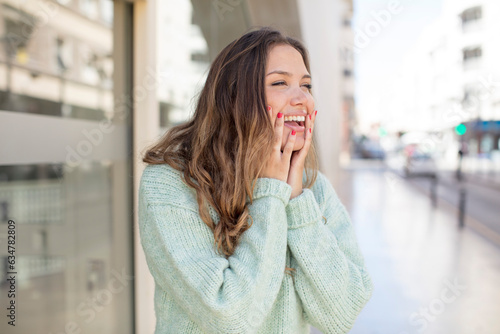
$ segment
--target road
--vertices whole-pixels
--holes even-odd
[[[489,185],[468,180],[461,183],[457,181],[452,173],[440,172],[438,178],[437,186],[436,188],[437,196],[441,202],[443,201],[451,205],[458,210],[459,206],[460,188],[465,189],[465,222],[484,236],[492,241],[500,244],[500,189],[493,185]],[[431,188],[431,179],[427,178],[417,177],[405,179],[408,182],[420,188],[430,196]],[[457,225],[458,223],[458,213],[457,215]]]

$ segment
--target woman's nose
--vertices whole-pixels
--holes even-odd
[[[307,102],[308,96],[307,98],[307,93],[303,91],[304,90],[300,87],[296,87],[298,88],[294,88],[291,93],[292,94],[291,99],[291,104],[293,105],[302,104],[306,104]]]

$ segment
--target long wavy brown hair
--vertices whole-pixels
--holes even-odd
[[[228,258],[238,245],[239,237],[254,223],[249,213],[249,204],[253,203],[253,193],[255,182],[263,170],[263,159],[271,154],[274,130],[266,105],[265,84],[265,72],[269,51],[274,46],[284,44],[292,46],[301,54],[307,69],[310,73],[308,54],[302,43],[295,39],[284,35],[280,31],[267,27],[251,30],[225,47],[212,63],[204,86],[199,96],[194,114],[188,122],[173,127],[154,145],[146,151],[142,162],[150,164],[168,164],[183,173],[183,180],[196,190],[200,216],[214,234],[214,247]],[[311,188],[317,178],[318,164],[313,140],[305,162],[306,178],[303,188]],[[206,202],[214,208],[219,216],[219,221],[216,225],[211,219]],[[286,267],[285,272],[289,274],[295,269]]]

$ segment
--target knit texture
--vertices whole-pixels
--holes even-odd
[[[292,187],[285,182],[269,178],[260,178],[256,180],[253,203],[248,205],[253,225],[243,233],[235,252],[227,259],[215,251],[213,233],[200,218],[195,190],[183,182],[180,172],[166,165],[147,165],[140,180],[139,197],[139,231],[148,266],[155,282],[155,292],[156,334],[173,333],[267,333],[310,334],[310,323],[324,333],[347,333],[352,327],[358,315],[371,296],[373,285],[364,263],[348,213],[327,178],[320,171],[314,186],[291,200]],[[215,223],[219,221],[216,211],[209,205],[210,214]],[[294,278],[285,273],[285,266],[295,268]]]

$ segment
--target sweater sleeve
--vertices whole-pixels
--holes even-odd
[[[296,291],[301,299],[306,320],[324,333],[347,333],[352,327],[358,315],[371,296],[373,288],[373,284],[365,266],[363,257],[357,243],[355,233],[347,212],[330,183],[323,174],[318,175],[320,187],[316,190],[319,198],[317,200],[312,190],[307,188],[298,196],[290,200],[286,209],[288,220],[288,243],[291,253],[291,267],[296,269],[294,281]]]
[[[215,251],[213,233],[201,219],[194,203],[183,206],[178,199],[183,194],[177,189],[172,189],[167,180],[163,181],[158,178],[142,177],[139,196],[139,220],[141,243],[145,253],[148,266],[156,284],[174,298],[180,307],[207,333],[253,333],[257,331],[269,313],[278,294],[283,278],[286,259],[287,237],[287,225],[285,208],[291,195],[291,187],[284,182],[274,179],[261,178],[256,181],[253,204],[249,204],[249,212],[253,220],[252,226],[242,234],[238,245],[232,256],[226,258]],[[170,193],[175,199],[157,197],[164,193]]]

